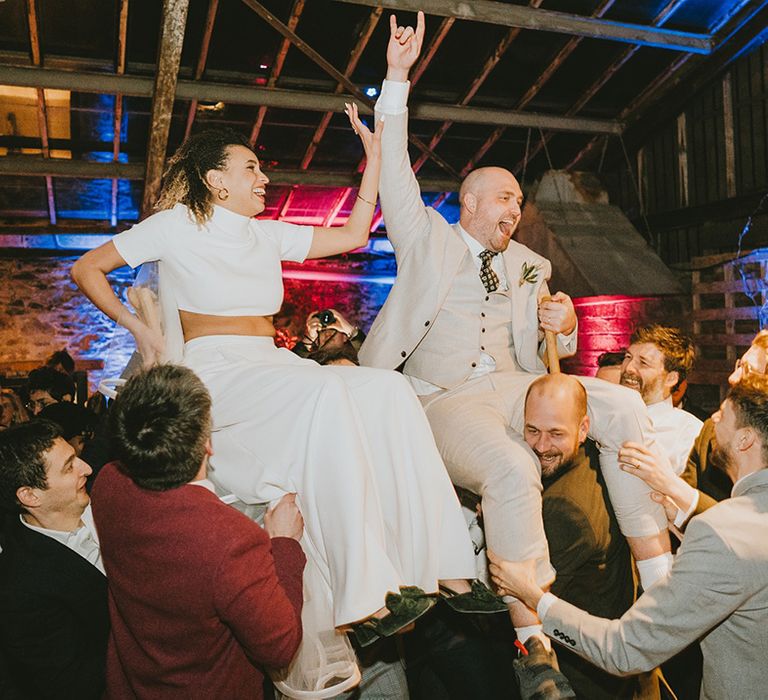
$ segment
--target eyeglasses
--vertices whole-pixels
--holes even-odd
[[[47,406],[52,404],[57,403],[54,399],[39,399],[35,400],[31,400],[24,405],[30,411],[34,413],[38,410],[43,410]]]

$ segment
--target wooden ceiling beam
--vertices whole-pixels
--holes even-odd
[[[685,104],[708,82],[714,79],[742,54],[765,40],[768,24],[768,2],[764,1],[746,6],[728,20],[716,34],[717,52],[713,57],[705,61],[700,57],[693,54],[686,54],[678,57],[661,73],[619,114],[631,124],[626,139],[628,148],[634,148],[642,142],[643,138],[682,110]],[[600,137],[594,137],[571,160],[566,167],[571,169],[592,155],[598,145],[604,143]]]
[[[597,39],[612,40],[645,46],[650,46],[680,51],[710,54],[713,48],[713,38],[709,35],[601,19],[486,0],[474,0],[470,2],[463,0],[337,0],[337,2],[367,6],[380,6],[397,11],[415,12],[421,9],[427,14],[532,30],[560,33]]]
[[[32,64],[37,67],[42,66],[42,59],[40,46],[39,29],[37,14],[36,0],[27,0],[27,13],[28,27]],[[37,115],[41,144],[41,151],[44,158],[50,158],[47,110],[44,89],[37,87]],[[54,188],[51,177],[46,177],[46,190],[47,202],[50,224],[55,226],[57,219]]]
[[[281,73],[291,43],[288,38],[283,38],[281,44],[274,61],[267,84],[267,88],[274,88]],[[252,127],[249,139],[252,147],[256,145],[268,107],[265,105],[261,105],[258,110],[257,116]],[[302,13],[305,5],[305,0],[295,0],[287,25],[294,32]]]
[[[415,102],[410,105],[411,116],[415,119],[430,121],[442,121],[447,118],[454,122],[494,126],[527,127],[540,126],[545,129],[586,133],[617,134],[622,133],[623,125],[620,121],[556,115],[434,103]],[[178,80],[176,84],[176,98],[186,100],[196,97],[201,100],[222,101],[227,103],[326,112],[332,109],[342,112],[345,102],[358,98],[358,90],[353,94],[336,94],[197,81]],[[111,93],[148,97],[152,94],[153,79],[136,76],[78,72],[10,66],[0,66],[0,85],[38,86],[84,92]],[[372,114],[372,101],[365,95],[365,102],[358,105],[362,114]]]
[[[602,88],[637,52],[641,48],[641,44],[629,47],[622,51],[589,87],[583,92],[572,106],[566,111],[566,116],[572,117],[578,114]],[[654,26],[661,25],[667,21],[688,0],[670,0],[653,19]],[[532,160],[541,150],[545,150],[553,135],[549,133],[543,133],[541,139],[537,143],[530,154],[526,154],[527,161]],[[526,163],[526,158],[519,160],[512,171],[519,173]]]
[[[353,49],[350,54],[344,74],[347,78],[351,78],[362,54],[370,39],[383,11],[382,8],[374,8],[371,12],[367,21],[359,33]],[[300,163],[300,169],[307,170],[318,148],[334,114],[332,110],[324,114],[314,132]],[[331,212],[338,212],[347,195],[346,189],[339,192],[331,208]],[[282,212],[287,212],[296,190],[294,188],[289,193],[280,210]],[[334,94],[342,93],[344,87],[341,83],[337,83]]]
[[[209,48],[218,8],[218,0],[210,0],[202,39],[200,51],[194,74],[194,80],[196,81],[201,79],[205,70]],[[194,120],[197,112],[198,100],[194,98],[190,101],[186,122],[184,138],[185,140],[189,137]]]
[[[116,74],[123,75],[125,71],[127,38],[127,25],[129,0],[120,0],[117,43],[117,52],[115,70]],[[118,162],[120,153],[123,98],[118,92],[115,96],[113,119],[113,143],[112,154],[113,162]],[[118,213],[118,204],[119,182],[118,178],[113,178],[111,184],[111,192],[110,221],[112,226],[117,225]]]
[[[570,38],[550,62],[547,67],[537,78],[524,94],[516,106],[516,110],[522,110],[529,104],[578,46],[584,38],[576,36]],[[480,161],[495,143],[499,140],[507,129],[503,127],[497,127],[489,136],[474,155],[469,159],[460,172],[461,176],[465,177]],[[616,0],[603,0],[593,13],[592,17],[601,18],[613,5]]]
[[[283,36],[290,39],[293,45],[319,66],[323,70],[344,86],[347,91],[371,110],[374,102],[366,95],[350,80],[339,71],[319,53],[299,37],[260,3],[255,0],[241,0]],[[432,160],[452,178],[458,178],[458,173],[454,168],[437,154],[430,151],[422,141],[412,134],[408,137],[410,143],[423,153],[427,153]]]
[[[459,105],[467,105],[475,95],[507,50],[522,30],[516,26],[508,30],[508,31],[495,48],[485,62],[479,73],[474,79],[459,101]],[[453,122],[445,120],[432,137],[428,145],[431,150],[435,149],[450,128]],[[427,159],[422,155],[413,165],[414,172],[418,172]],[[544,0],[530,0],[530,6],[538,8]]]
[[[159,52],[155,78],[144,184],[141,209],[142,217],[147,216],[151,211],[160,191],[170,128],[189,3],[189,0],[164,0],[159,45]]]
[[[91,179],[106,179],[115,178],[129,180],[142,180],[145,176],[145,167],[140,163],[100,162],[65,159],[44,159],[39,157],[13,155],[0,158],[0,176],[47,177],[57,177]],[[358,187],[360,174],[346,171],[286,170],[268,170],[271,185],[299,185],[329,187]],[[429,178],[420,181],[424,191],[439,191],[444,186],[448,192],[458,188],[458,180]]]

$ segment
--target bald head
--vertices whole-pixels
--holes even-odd
[[[502,253],[507,247],[520,219],[523,196],[519,183],[509,170],[497,167],[484,167],[473,171],[463,180],[459,193],[461,227],[487,249]]]
[[[530,401],[536,403],[543,402],[557,406],[559,411],[572,413],[575,420],[581,420],[587,413],[587,398],[586,391],[581,383],[572,376],[560,373],[543,375],[538,378],[530,385],[526,395],[525,407],[527,412]]]
[[[575,378],[564,374],[553,374],[540,377],[531,384],[526,395],[524,438],[539,459],[543,478],[553,477],[571,466],[580,446],[586,438],[589,427],[589,420],[587,414],[587,398],[585,389]]]

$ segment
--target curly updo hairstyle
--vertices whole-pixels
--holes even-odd
[[[239,145],[251,149],[251,145],[244,135],[228,128],[200,131],[185,140],[168,162],[161,193],[155,206],[159,210],[169,209],[180,203],[185,204],[198,224],[203,225],[212,215],[212,193],[205,180],[206,173],[211,170],[222,170],[227,164],[229,147]]]

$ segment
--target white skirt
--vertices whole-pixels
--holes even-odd
[[[288,492],[295,492],[305,523],[304,550],[316,562],[332,593],[335,625],[361,620],[383,606],[386,593],[404,585],[416,585],[431,593],[437,590],[437,580],[475,577],[473,550],[465,521],[422,408],[411,387],[402,376],[392,371],[346,366],[320,366],[285,349],[276,348],[271,338],[246,336],[206,336],[185,344],[184,364],[194,370],[207,386],[213,399],[211,477],[246,503],[273,501]]]

